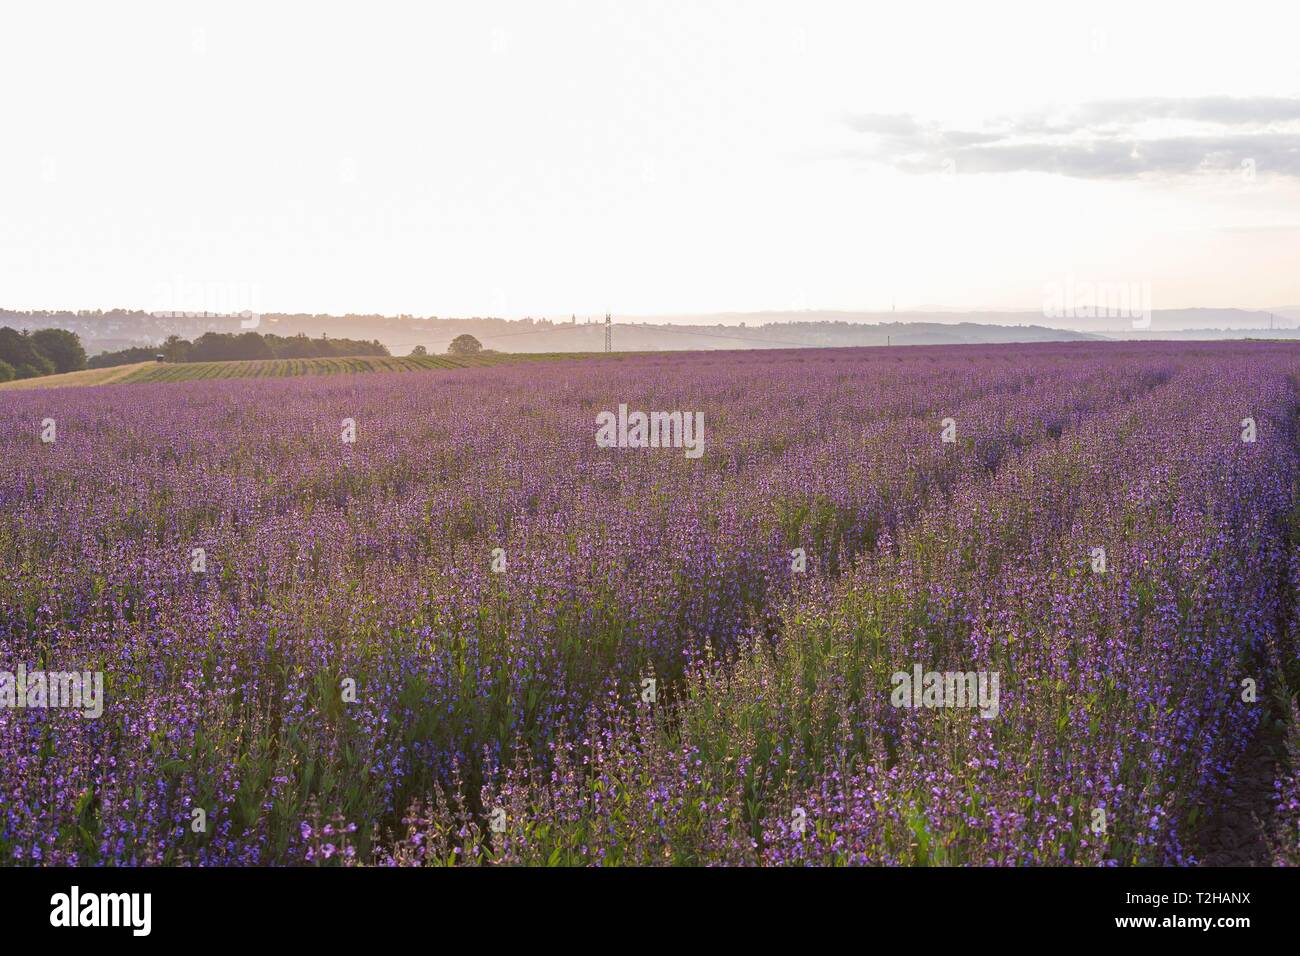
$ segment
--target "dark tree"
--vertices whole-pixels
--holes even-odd
[[[162,344],[161,351],[167,362],[180,363],[189,361],[189,355],[191,348],[191,342],[176,335],[170,335]]]
[[[276,355],[260,333],[249,331],[237,336],[235,340],[236,355],[234,357],[240,359],[272,359]]]
[[[51,374],[55,371],[55,366],[32,342],[31,336],[8,327],[0,328],[0,359],[13,367],[17,378],[28,378]]]
[[[78,336],[70,331],[58,328],[45,328],[33,332],[29,338],[33,346],[53,364],[56,372],[67,372],[85,369],[87,360],[85,351]]]
[[[121,350],[101,352],[91,357],[87,364],[89,368],[107,368],[153,360],[158,352],[156,348],[138,347],[132,347]]]
[[[482,346],[478,339],[471,335],[467,334],[463,334],[456,337],[451,343],[448,348],[448,354],[463,356],[476,354],[482,351]]]

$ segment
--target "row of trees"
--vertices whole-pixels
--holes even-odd
[[[149,360],[160,354],[170,363],[268,359],[286,359],[390,354],[387,348],[377,340],[367,341],[342,338],[312,338],[302,335],[286,337],[249,331],[241,333],[205,333],[192,342],[174,335],[168,337],[159,348],[130,348],[96,355],[89,362],[90,367],[101,368]]]
[[[68,330],[51,328],[30,332],[4,327],[0,329],[0,382],[18,378],[29,378],[87,368],[86,354],[78,336]]]
[[[491,352],[495,350],[484,350],[478,339],[469,334],[461,334],[452,341],[447,350],[448,354],[460,356],[479,354],[485,352]],[[425,356],[429,353],[424,345],[416,345],[409,354],[412,356]]]
[[[236,334],[208,332],[191,341],[172,335],[159,347],[135,347],[99,354],[88,360],[78,335],[68,330],[51,328],[30,332],[4,327],[0,329],[0,382],[16,378],[27,378],[91,368],[104,368],[153,360],[160,354],[166,361],[175,363],[238,360],[390,355],[389,350],[377,340],[368,341],[340,338],[265,335],[251,331]],[[471,335],[461,334],[451,344],[447,351],[454,355],[472,355],[483,351],[480,342]],[[424,346],[416,346],[411,355],[428,354]]]

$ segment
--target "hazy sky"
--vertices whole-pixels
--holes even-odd
[[[1294,46],[1300,14],[1292,3],[957,3],[574,2],[246,5],[223,3],[5,5],[1,14],[0,306],[408,313],[445,315],[536,315],[911,306],[1040,308],[1046,285],[1073,281],[1149,283],[1153,307],[1300,304],[1300,70]]]

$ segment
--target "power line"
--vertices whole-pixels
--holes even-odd
[[[473,333],[478,339],[492,339],[563,330],[571,331],[577,328],[593,328],[589,322],[579,326],[568,324],[557,324],[545,327],[512,332],[496,333]],[[449,344],[454,338],[432,341],[425,339],[417,341],[394,343],[398,348],[407,345],[430,345]]]
[[[667,326],[647,326],[657,331],[667,331],[680,334],[703,336],[733,340],[759,342],[766,344],[779,345],[785,345],[801,348],[820,348],[828,346],[818,343],[796,342],[792,341],[740,335],[730,335],[695,331]]]
[[[635,325],[625,324],[628,329],[639,328],[651,332],[659,332],[716,338],[727,340],[759,343],[768,345],[801,348],[823,348],[828,346],[823,343],[800,342],[752,335],[729,334],[700,331],[666,325]],[[578,329],[594,329],[594,323],[586,323],[582,325],[558,323],[543,327],[503,333],[480,333],[475,336],[481,339],[494,339],[556,331],[574,331]],[[408,345],[438,345],[450,343],[455,338],[441,341],[396,342],[393,347],[404,347]],[[606,351],[612,351],[612,316],[606,315]]]

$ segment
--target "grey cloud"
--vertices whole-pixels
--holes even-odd
[[[849,126],[859,132],[881,134],[895,136],[907,136],[916,134],[921,129],[914,118],[905,114],[863,114],[851,117],[847,121]]]
[[[972,145],[993,143],[1006,138],[1006,133],[993,133],[953,130],[947,130],[942,134],[944,142],[953,147],[963,147]]]
[[[1113,123],[1130,124],[1152,119],[1180,119],[1226,125],[1259,125],[1300,119],[1300,98],[1266,97],[1241,98],[1214,96],[1194,98],[1148,98],[1102,101],[1087,104],[1078,111],[1081,122],[1086,125]]]
[[[1175,176],[1217,171],[1240,171],[1246,163],[1262,175],[1300,176],[1300,98],[1259,97],[1255,98],[1206,97],[1189,99],[1153,98],[1088,103],[1049,120],[1046,113],[999,119],[978,130],[949,128],[905,114],[860,116],[848,120],[851,128],[871,138],[866,148],[853,152],[858,157],[887,163],[907,172],[930,172],[946,168],[968,173],[1042,172],[1078,178],[1134,178],[1144,176]],[[1137,125],[1152,120],[1177,120],[1195,124],[1196,132],[1162,135],[1142,134]]]

